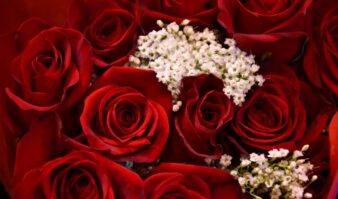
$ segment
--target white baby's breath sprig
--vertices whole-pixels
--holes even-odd
[[[236,42],[232,39],[226,39],[223,45],[219,42],[215,32],[207,28],[202,31],[195,31],[193,27],[188,25],[190,20],[184,20],[179,25],[174,22],[167,25],[158,19],[157,24],[161,29],[157,31],[152,31],[146,35],[139,37],[137,51],[129,59],[129,65],[135,67],[145,69],[154,70],[159,81],[166,84],[173,97],[173,111],[178,111],[182,104],[179,100],[181,85],[181,81],[184,77],[205,74],[212,74],[222,80],[224,85],[224,93],[237,105],[241,105],[245,100],[246,93],[256,84],[261,86],[264,81],[262,76],[256,74],[260,67],[255,64],[254,56],[250,55],[236,47]]]
[[[224,170],[229,170],[229,167],[234,169],[230,170],[230,174],[236,178],[242,188],[242,191],[249,194],[256,199],[263,198],[263,195],[268,195],[273,199],[286,198],[293,199],[312,198],[312,194],[306,191],[307,187],[318,178],[315,174],[309,178],[309,174],[313,167],[313,166],[308,159],[303,158],[305,152],[308,150],[309,146],[305,145],[300,151],[296,150],[292,153],[285,149],[275,149],[268,151],[268,155],[262,154],[252,153],[245,157],[242,157],[239,165],[235,167],[228,165],[226,167],[222,166],[226,160],[231,159],[228,155],[224,154],[215,167]]]

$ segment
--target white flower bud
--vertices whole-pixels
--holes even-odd
[[[307,151],[309,149],[309,145],[307,144],[308,145],[304,145],[301,150],[303,152]]]
[[[296,150],[293,152],[293,158],[296,159],[299,157],[302,157],[303,155],[304,154],[300,151]]]
[[[312,194],[307,192],[307,193],[304,194],[304,198],[312,198]]]
[[[184,19],[181,23],[180,25],[183,26],[185,26],[189,24],[191,22],[187,19]]]
[[[237,176],[238,172],[235,170],[233,170],[229,173],[233,176]]]
[[[156,21],[156,22],[158,26],[162,28],[163,26],[164,28],[164,24],[163,21],[159,20]]]
[[[242,186],[246,184],[247,183],[247,179],[243,177],[239,177],[238,179],[238,183]]]

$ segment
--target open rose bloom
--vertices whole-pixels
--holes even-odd
[[[206,199],[281,198],[300,199],[304,198],[337,199],[338,193],[338,0],[29,0],[0,1],[0,199]]]

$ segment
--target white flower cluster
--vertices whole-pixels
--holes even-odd
[[[264,81],[263,76],[254,74],[259,70],[259,66],[255,64],[254,56],[240,50],[233,39],[226,39],[223,45],[218,42],[216,34],[207,28],[200,32],[196,32],[192,26],[188,26],[189,21],[185,20],[179,25],[174,22],[168,25],[164,25],[162,21],[158,21],[158,25],[163,28],[155,32],[155,30],[144,36],[139,36],[137,52],[129,58],[130,66],[146,69],[155,70],[158,80],[167,85],[168,89],[172,94],[174,102],[173,110],[177,111],[182,103],[178,101],[181,85],[181,81],[184,77],[202,74],[213,74],[224,82],[224,93],[237,105],[241,105],[245,100],[246,94],[254,84],[262,85]]]
[[[249,157],[241,159],[241,164],[231,171],[231,173],[238,181],[242,188],[243,192],[247,192],[257,199],[262,198],[260,195],[265,194],[270,194],[271,199],[286,198],[295,199],[308,198],[312,198],[312,194],[304,191],[311,183],[317,179],[317,176],[313,176],[309,180],[308,173],[313,169],[313,165],[306,159],[302,158],[304,155],[303,153],[310,147],[306,144],[301,151],[298,150],[294,151],[292,155],[288,155],[289,151],[285,149],[274,149],[268,152],[268,156],[261,154],[252,153]]]

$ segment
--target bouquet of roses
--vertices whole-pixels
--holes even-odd
[[[335,199],[338,194],[338,115],[337,111],[338,99],[338,4],[335,0],[74,0],[20,1],[2,3],[0,25],[8,30],[0,32],[0,86],[0,179],[4,190],[0,197],[18,199],[93,199],[152,199],[186,198],[197,199],[288,198],[292,199],[311,198]]]

